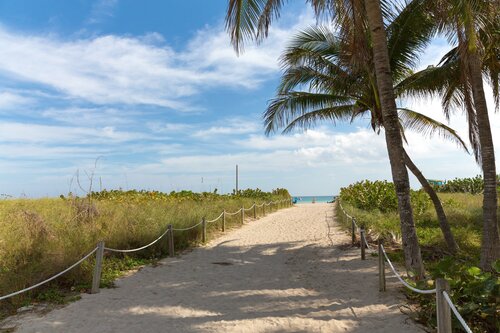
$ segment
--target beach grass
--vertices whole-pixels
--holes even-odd
[[[464,193],[438,193],[448,218],[452,231],[461,250],[461,254],[471,258],[478,258],[480,250],[482,225],[482,195],[476,195]],[[401,240],[400,224],[397,212],[392,211],[386,212],[382,212],[378,209],[368,210],[359,209],[348,203],[342,202],[343,207],[350,215],[355,216],[358,224],[365,226],[365,229],[376,238],[380,236],[387,240],[391,240],[397,243]],[[446,252],[446,244],[443,237],[433,205],[427,205],[424,211],[415,214],[415,222],[417,234],[420,243],[424,250],[428,249],[431,251],[441,250]],[[346,220],[339,208],[337,206],[337,219],[346,230],[351,227],[350,222]]]

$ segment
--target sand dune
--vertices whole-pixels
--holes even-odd
[[[16,332],[194,332],[406,332],[424,332],[399,311],[399,305],[402,300],[397,287],[389,285],[389,292],[378,293],[376,258],[370,257],[365,261],[359,260],[359,249],[342,251],[337,246],[349,242],[348,236],[336,227],[332,217],[334,207],[330,204],[305,204],[279,211],[257,221],[250,222],[241,229],[234,230],[202,247],[177,257],[163,260],[158,267],[147,267],[132,275],[117,282],[118,288],[102,290],[100,294],[83,296],[82,300],[43,315],[29,314],[14,318],[18,326]]]

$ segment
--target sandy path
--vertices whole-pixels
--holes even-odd
[[[159,267],[147,267],[135,274],[117,282],[118,288],[103,290],[98,295],[83,295],[82,300],[42,316],[31,314],[20,318],[17,332],[227,332],[423,332],[399,311],[398,291],[394,286],[386,293],[378,293],[376,257],[361,262],[358,249],[343,251],[333,246],[348,242],[348,237],[333,224],[332,204],[305,204],[277,212],[229,233],[192,252],[176,258],[163,260]],[[325,213],[331,216],[328,223]]]

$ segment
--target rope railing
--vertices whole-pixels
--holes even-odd
[[[226,215],[231,216],[236,215],[241,213],[242,208],[241,207],[238,211],[231,213],[225,212]]]
[[[171,230],[176,231],[187,231],[195,228],[199,226],[204,222],[202,221],[200,221],[200,222],[192,226],[184,228],[174,228]]]
[[[251,207],[247,208],[242,208],[246,211],[249,211],[253,209],[256,205],[254,203]]]
[[[456,308],[447,292],[446,291],[442,291],[442,294],[444,298],[448,304],[450,308],[464,329],[467,333],[473,333],[472,331],[467,324]]]
[[[168,228],[167,230],[156,239],[150,243],[141,247],[133,249],[117,249],[105,247],[104,249],[108,251],[122,253],[130,253],[140,251],[149,247],[156,243],[162,238],[166,235],[169,230]]]
[[[394,274],[404,286],[413,291],[420,294],[434,294],[436,291],[436,289],[425,290],[419,289],[416,288],[407,283],[396,270],[393,265],[388,256],[382,244],[380,245],[381,249],[384,256],[391,269]]]
[[[143,250],[153,245],[162,239],[165,235],[169,234],[168,241],[168,251],[170,256],[174,255],[173,231],[187,231],[195,228],[201,225],[203,226],[202,241],[206,243],[206,224],[215,222],[222,218],[223,222],[222,228],[225,232],[225,219],[226,215],[235,215],[241,213],[243,224],[244,216],[244,211],[253,209],[255,207],[260,207],[254,203],[250,208],[246,209],[244,207],[240,208],[237,212],[229,213],[224,210],[217,218],[208,221],[204,218],[198,223],[192,226],[184,228],[174,228],[170,223],[166,230],[157,238],[148,244],[138,248],[130,249],[118,249],[106,247],[104,246],[104,242],[99,242],[96,248],[95,248],[78,261],[62,271],[45,280],[34,285],[23,289],[0,297],[0,301],[4,300],[31,290],[41,286],[57,278],[76,267],[96,252],[96,262],[94,267],[94,271],[92,284],[91,293],[99,293],[99,285],[101,276],[103,255],[105,250],[106,251],[121,253],[130,253]],[[287,199],[274,202],[264,203],[259,206],[261,207],[268,205],[285,202],[292,203]]]
[[[436,279],[436,288],[432,289],[419,289],[412,286],[402,278],[402,277],[397,271],[388,256],[380,239],[378,241],[379,271],[379,291],[386,291],[385,270],[385,262],[387,262],[395,277],[407,288],[419,294],[436,294],[436,309],[438,328],[438,333],[452,333],[451,311],[453,312],[460,324],[467,333],[472,333],[472,331],[458,311],[456,307],[453,303],[449,295],[449,285],[446,280],[440,278]],[[361,247],[361,258],[365,260],[364,245],[365,245],[369,248],[368,242],[366,240],[364,230],[359,228],[356,223],[356,219],[347,213],[338,199],[339,206],[342,212],[346,217],[351,219],[353,245],[355,241],[355,232],[356,230],[360,232]]]
[[[218,217],[212,220],[209,220],[205,222],[207,223],[213,223],[220,219],[225,214],[224,210]]]

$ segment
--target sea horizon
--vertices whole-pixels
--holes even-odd
[[[315,203],[323,203],[330,202],[338,195],[312,195],[304,196],[296,195],[292,195],[294,202],[299,203],[312,203],[314,198]]]

